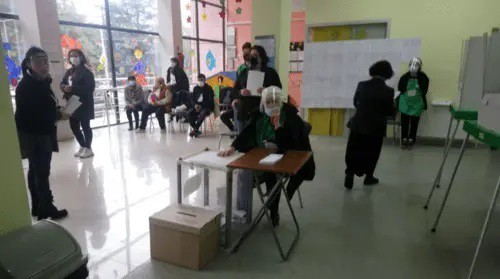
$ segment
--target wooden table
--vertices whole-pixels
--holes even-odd
[[[304,151],[287,151],[281,160],[275,164],[271,165],[265,165],[259,164],[260,160],[271,154],[275,153],[277,149],[255,148],[226,166],[231,169],[238,169],[249,170],[254,172],[255,181],[262,205],[257,216],[253,220],[247,230],[241,236],[231,249],[231,252],[235,252],[246,238],[250,235],[253,230],[260,222],[265,214],[271,224],[271,218],[268,210],[271,203],[279,191],[283,191],[286,201],[294,222],[297,232],[295,237],[288,250],[284,252],[281,244],[273,226],[271,226],[273,235],[281,256],[284,261],[288,259],[300,236],[300,229],[293,209],[291,205],[290,200],[286,193],[285,186],[290,177],[296,175],[305,164],[312,157],[312,152]],[[260,187],[260,181],[256,172],[267,172],[277,174],[277,182],[269,194],[269,198],[265,201],[264,195]],[[228,172],[228,181],[232,181],[232,171]]]

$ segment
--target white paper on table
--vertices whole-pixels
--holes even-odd
[[[257,89],[264,87],[263,86],[265,74],[266,73],[259,71],[249,71],[247,82],[247,88],[251,93],[251,95],[258,95]]]
[[[82,104],[79,100],[80,98],[77,96],[73,95],[68,101],[68,102],[64,108],[63,109],[63,113],[68,115],[72,115]]]
[[[259,161],[259,164],[268,165],[272,165],[280,161],[283,157],[283,155],[281,154],[271,154]]]
[[[225,157],[221,157],[217,155],[218,151],[206,151],[185,159],[184,161],[187,163],[191,163],[209,166],[219,168],[224,168],[230,163],[242,156],[244,154],[238,153],[236,153],[231,156]]]

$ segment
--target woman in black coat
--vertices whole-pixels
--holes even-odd
[[[28,50],[22,64],[23,78],[16,88],[16,108],[15,117],[22,158],[29,161],[28,186],[31,198],[32,214],[40,220],[49,218],[58,219],[64,218],[68,214],[66,210],[58,210],[54,205],[49,181],[52,153],[58,152],[57,133],[56,121],[63,117],[59,109],[57,99],[51,88],[52,80],[49,73],[49,61],[46,52],[34,46]]]
[[[78,49],[71,49],[68,54],[68,58],[72,67],[66,72],[60,85],[61,90],[64,92],[64,97],[68,100],[73,96],[77,96],[82,104],[73,114],[70,119],[70,126],[80,146],[79,150],[75,153],[75,157],[85,158],[92,157],[94,154],[91,147],[93,135],[90,125],[90,120],[95,118],[94,109],[94,98],[93,94],[95,89],[95,81],[93,73],[88,69],[88,61],[82,51]]]
[[[219,153],[220,156],[231,156],[236,151],[243,152],[247,152],[254,148],[261,147],[265,147],[270,143],[276,145],[280,154],[290,150],[312,151],[306,124],[299,116],[296,108],[288,104],[284,104],[281,90],[277,87],[272,86],[264,90],[262,94],[262,98],[261,109],[255,110],[252,114],[251,120],[232,144],[231,147]],[[309,181],[313,180],[315,173],[315,165],[314,158],[312,157],[302,168],[297,175],[291,177],[286,189],[288,197],[291,199],[298,188],[305,180]],[[279,218],[278,209],[281,192],[277,192],[273,202],[270,206],[272,223],[276,227],[279,223]],[[260,177],[260,181],[265,182],[269,193],[276,183],[276,176],[272,174],[264,174]]]
[[[394,74],[391,65],[388,61],[378,61],[368,70],[372,79],[365,81],[359,83],[354,98],[354,105],[356,109],[355,115],[349,122],[350,133],[347,146],[345,159],[346,163],[346,168],[345,187],[352,190],[354,179],[354,175],[361,176],[365,175],[364,185],[374,185],[379,183],[379,180],[373,176],[380,155],[383,142],[387,127],[387,118],[394,114],[394,89],[386,85],[385,81],[391,78]]]
[[[232,105],[233,109],[238,107],[238,118],[243,121],[247,119],[252,110],[246,110],[246,108],[258,107],[260,100],[260,96],[250,96],[251,92],[247,88],[247,82],[250,71],[259,71],[264,73],[263,87],[258,90],[259,95],[263,89],[271,86],[275,86],[282,89],[282,84],[279,75],[275,69],[268,66],[269,58],[265,49],[261,45],[256,45],[251,48],[250,68],[246,68],[241,71],[236,80],[234,89],[235,95],[239,96],[233,101]],[[234,110],[228,110],[220,116],[222,122],[226,124],[230,130],[235,131],[233,123],[234,119]],[[242,106],[241,102],[246,102],[246,104]]]

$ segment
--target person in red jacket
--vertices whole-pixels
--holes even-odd
[[[155,81],[155,85],[151,93],[148,98],[148,104],[144,110],[141,116],[141,123],[139,128],[136,132],[141,133],[145,132],[145,131],[149,117],[151,114],[155,113],[161,130],[166,130],[165,118],[165,114],[171,111],[173,95],[169,87],[165,83],[165,79],[161,77],[157,77]]]

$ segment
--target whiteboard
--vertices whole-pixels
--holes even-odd
[[[497,32],[492,34],[488,48],[488,55],[486,61],[486,66],[484,92],[485,94],[489,94],[493,93],[498,94],[500,93],[500,39],[500,33]]]
[[[305,108],[353,108],[353,100],[357,84],[370,78],[368,73],[369,67],[379,60],[389,60],[396,74],[387,84],[392,87],[396,87],[398,80],[397,74],[401,63],[407,64],[412,58],[420,56],[421,39],[377,39],[375,40],[360,40],[333,42],[306,43],[305,51],[301,105]]]
[[[485,37],[477,36],[479,37],[472,37],[465,43],[465,47],[463,55],[463,60],[459,85],[460,97],[460,101],[459,108],[469,110],[477,110],[480,108],[483,96],[484,73],[485,65],[485,58],[486,44]]]

